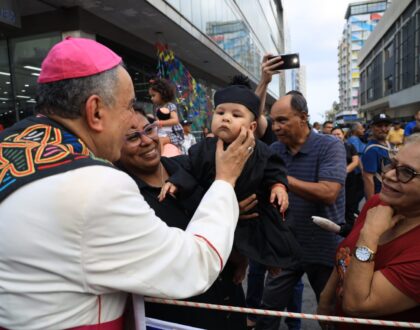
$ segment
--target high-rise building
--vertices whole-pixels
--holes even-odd
[[[367,1],[357,2],[349,4],[345,16],[346,21],[341,39],[338,46],[339,110],[336,116],[337,123],[351,122],[357,120],[359,107],[359,69],[357,64],[358,54],[360,50],[382,16],[388,5],[389,1],[385,0],[371,0]]]
[[[420,0],[394,0],[377,26],[366,42],[359,55],[359,64],[361,75],[361,95],[360,99],[361,103],[360,111],[368,120],[378,113],[385,113],[396,120],[405,121],[412,120],[412,116],[420,109]]]
[[[301,64],[300,68],[291,70],[292,78],[292,90],[296,90],[301,92],[305,97],[307,97],[306,84],[306,66],[302,65]]]
[[[141,101],[150,102],[147,94],[149,79],[157,73],[158,61],[156,43],[164,44],[173,51],[177,58],[205,91],[206,98],[210,101],[216,89],[225,86],[234,75],[239,74],[247,75],[255,87],[260,77],[260,62],[264,53],[280,54],[284,52],[283,21],[283,8],[281,0],[138,0],[102,0],[94,1],[72,0],[1,0],[0,5],[0,123],[7,127],[16,121],[32,114],[35,105],[36,81],[43,59],[52,46],[69,35],[95,39],[109,47],[122,56],[135,85],[136,97]],[[279,75],[275,75],[268,91],[268,103],[273,102],[285,91],[284,80]],[[187,109],[194,114],[197,109]]]

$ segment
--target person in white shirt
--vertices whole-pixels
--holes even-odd
[[[230,253],[239,212],[233,187],[255,144],[252,133],[243,128],[239,137],[225,151],[220,140],[216,156],[217,178],[206,194],[186,230],[170,228],[158,218],[142,197],[135,182],[126,174],[114,168],[111,162],[118,160],[133,116],[134,90],[131,79],[121,62],[121,58],[109,49],[93,40],[69,37],[53,47],[43,62],[38,82],[37,109],[38,115],[26,119],[0,133],[0,292],[0,329],[90,329],[94,326],[114,330],[122,329],[124,308],[128,292],[158,297],[185,298],[205,291],[217,277]]]
[[[192,123],[190,121],[186,120],[182,120],[181,123],[184,133],[184,140],[182,146],[182,150],[183,154],[188,154],[188,151],[191,146],[195,144],[196,144],[196,140],[195,136],[191,133],[191,127]]]

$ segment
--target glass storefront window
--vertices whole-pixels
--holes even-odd
[[[100,43],[110,48],[111,49],[123,58],[123,62],[128,72],[132,79],[134,87],[136,99],[140,102],[142,106],[147,113],[153,113],[153,108],[148,91],[150,84],[150,79],[156,77],[156,68],[157,64],[155,58],[150,58],[140,53],[135,52],[121,45],[99,35],[97,35],[96,40]]]
[[[14,76],[14,90],[15,100],[19,113],[18,117],[21,119],[32,115],[34,111],[37,81],[41,68],[41,64],[50,49],[61,40],[61,33],[57,32],[47,34],[20,38],[10,39],[10,45],[12,57],[12,72]]]
[[[15,122],[16,118],[14,107],[11,79],[7,41],[5,40],[0,40],[0,124],[1,124],[0,128],[4,128],[10,126]]]
[[[282,42],[277,24],[271,24],[277,20],[278,13],[274,11],[275,5],[273,5],[272,0],[265,0],[252,2],[240,0],[219,0],[194,2],[191,0],[168,0],[167,2],[182,15],[188,19],[197,28],[208,36],[233,59],[237,62],[252,76],[258,80],[260,76],[260,66],[263,55],[268,52],[275,54],[281,53],[282,48]],[[277,97],[279,94],[280,79],[276,75],[270,85],[270,92]]]
[[[34,113],[37,78],[39,75],[42,61],[52,46],[61,40],[61,32],[52,33],[18,38],[14,38],[7,40],[0,40],[0,123],[5,127],[9,127],[16,121],[32,115]],[[11,63],[9,63],[9,55],[10,53]]]

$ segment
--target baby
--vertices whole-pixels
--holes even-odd
[[[235,190],[238,200],[243,200],[252,194],[256,193],[259,201],[255,211],[259,214],[259,218],[239,221],[235,234],[234,247],[242,254],[269,267],[286,267],[299,259],[299,246],[287,225],[283,222],[288,205],[287,182],[285,166],[280,156],[273,153],[268,146],[260,141],[256,140],[255,149],[250,148],[251,155],[236,183]],[[260,100],[249,88],[243,85],[232,85],[215,93],[214,99],[215,109],[212,120],[211,128],[215,138],[207,138],[192,146],[189,150],[189,160],[187,170],[206,191],[215,179],[215,155],[217,139],[221,138],[226,146],[237,138],[242,126],[255,132],[259,114]],[[173,193],[179,188],[172,185],[169,178],[168,183],[162,190],[160,198],[164,198],[166,192]]]

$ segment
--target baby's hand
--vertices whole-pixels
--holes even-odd
[[[176,198],[175,195],[178,189],[175,185],[170,182],[166,182],[162,188],[158,197],[159,202],[162,202],[165,198],[167,193],[169,193],[172,197]]]
[[[279,183],[272,186],[271,191],[270,199],[270,203],[274,204],[274,203],[277,198],[277,203],[280,207],[279,210],[282,215],[287,209],[289,204],[288,195],[286,189],[286,187],[282,184]]]

